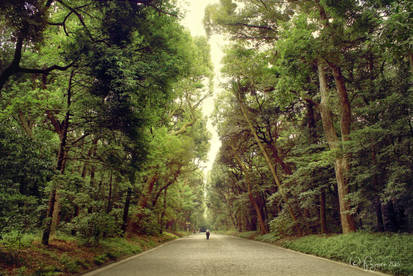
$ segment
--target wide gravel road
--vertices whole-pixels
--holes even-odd
[[[239,238],[211,233],[211,240],[206,240],[204,234],[197,234],[170,242],[119,263],[113,264],[84,275],[121,276],[146,275],[150,276],[165,275],[177,275],[181,276],[190,275],[198,276],[205,275],[251,275],[256,276],[261,275],[328,276],[361,276],[384,275],[380,273],[365,271],[352,266],[298,253],[272,245]]]

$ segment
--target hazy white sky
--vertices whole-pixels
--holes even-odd
[[[193,36],[206,36],[206,34],[203,26],[204,10],[207,5],[219,2],[219,0],[179,0],[180,6],[187,11],[182,23],[187,28],[188,28]],[[210,36],[209,42],[211,47],[211,58],[214,65],[215,76],[214,81],[215,87],[214,92],[214,96],[206,99],[202,106],[202,110],[205,116],[210,116],[214,109],[214,99],[219,90],[218,86],[220,77],[219,73],[221,68],[220,62],[223,56],[222,48],[223,44],[223,38],[217,35]],[[211,169],[216,156],[221,145],[219,138],[216,131],[213,127],[210,119],[209,118],[207,125],[208,130],[212,133],[212,137],[210,141],[211,145],[208,155],[208,161],[204,170],[204,175],[207,176],[207,174]]]

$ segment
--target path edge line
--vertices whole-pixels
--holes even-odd
[[[137,258],[150,252],[177,241],[185,238],[186,237],[181,237],[170,241],[168,241],[150,249],[144,251],[135,255],[133,255],[122,260],[112,263],[96,269],[79,275],[86,276],[92,276],[111,268],[115,267],[116,266],[132,260]]]
[[[274,244],[266,242],[240,237],[236,236],[223,234],[225,235],[233,238],[245,240],[252,242],[257,242],[267,246],[274,247],[276,247],[280,249],[307,256],[331,262],[337,264],[345,266],[354,268],[360,270],[364,272],[370,272],[370,273],[382,276],[393,276],[393,274],[387,274],[383,272],[372,270],[366,270],[358,266],[348,264],[348,263],[338,261],[319,256],[306,253],[287,248]]]

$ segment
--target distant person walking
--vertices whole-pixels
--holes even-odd
[[[206,231],[206,239],[209,240],[210,234],[210,232],[208,228]]]

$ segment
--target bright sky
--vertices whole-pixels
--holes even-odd
[[[179,0],[180,5],[187,11],[186,15],[182,22],[185,27],[188,28],[193,36],[206,36],[206,34],[203,26],[204,10],[207,5],[219,2],[219,0]],[[214,91],[214,96],[206,99],[202,106],[202,110],[205,116],[210,116],[214,109],[214,101],[220,88],[218,87],[220,75],[221,66],[220,62],[223,56],[222,48],[223,44],[223,38],[217,35],[214,35],[210,37],[209,41],[211,49],[211,57],[214,67],[215,74],[214,81],[215,86]],[[205,165],[204,174],[205,178],[210,170],[211,170],[213,163],[221,145],[219,138],[216,131],[212,125],[211,119],[208,119],[207,128],[211,133],[212,137],[210,141],[211,146],[208,155],[208,161]]]

